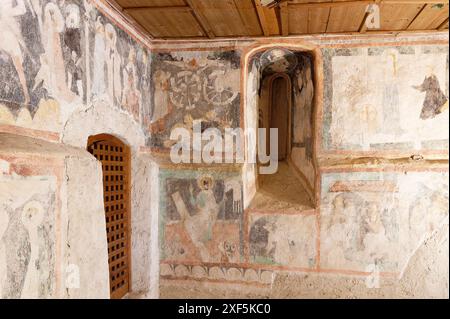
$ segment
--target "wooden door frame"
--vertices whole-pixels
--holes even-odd
[[[128,235],[127,246],[128,255],[127,259],[128,263],[128,293],[132,292],[132,271],[131,273],[132,265],[132,260],[131,255],[132,251],[131,238],[131,149],[125,142],[118,138],[112,135],[104,133],[88,136],[87,148],[91,145],[96,142],[104,141],[108,141],[123,147],[125,154],[125,160],[128,165],[125,174],[125,178],[127,185],[127,192],[128,194],[126,202],[127,212],[127,231]],[[104,196],[103,177],[103,168],[102,171],[102,191]],[[109,261],[108,263],[108,277],[110,281],[110,276]],[[104,211],[104,215],[106,219],[106,212]],[[102,209],[104,210],[104,204]],[[109,253],[108,258],[109,260]]]

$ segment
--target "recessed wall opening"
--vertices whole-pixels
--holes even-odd
[[[108,257],[111,298],[116,299],[121,298],[127,294],[130,290],[131,253],[130,218],[130,151],[129,147],[116,137],[105,134],[94,135],[88,138],[88,151],[100,161],[102,165],[104,203],[107,241],[108,245]]]
[[[257,67],[250,66],[251,71],[257,70],[256,74],[249,74],[257,77],[258,88],[256,97],[258,120],[258,127],[266,129],[265,147],[267,156],[271,149],[269,133],[270,128],[278,129],[277,146],[272,146],[278,150],[278,171],[274,174],[257,174],[257,191],[250,208],[270,210],[288,209],[301,210],[309,209],[314,206],[310,195],[313,188],[307,189],[309,183],[314,186],[313,143],[313,133],[312,126],[313,118],[314,88],[312,64],[312,56],[304,52],[294,52],[280,47],[255,54],[250,63]],[[312,176],[311,181],[305,176]],[[265,164],[258,163],[259,168]],[[262,138],[259,134],[258,141]]]

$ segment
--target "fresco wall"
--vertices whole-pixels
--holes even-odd
[[[244,117],[244,127],[254,128],[264,126],[265,114],[260,110],[264,93],[264,75],[287,71],[292,81],[292,160],[313,189],[318,178],[317,201],[318,207],[301,211],[265,211],[261,209],[244,209],[241,217],[217,228],[210,226],[211,220],[204,217],[204,230],[195,232],[203,241],[188,233],[197,227],[188,220],[201,219],[200,209],[189,205],[193,197],[199,200],[195,186],[203,173],[187,170],[168,170],[161,174],[160,221],[161,275],[165,296],[194,296],[227,297],[231,288],[240,290],[232,296],[311,296],[358,297],[369,295],[376,297],[399,296],[444,296],[448,281],[448,273],[443,272],[442,259],[432,257],[448,250],[448,235],[442,235],[448,222],[448,162],[444,154],[448,149],[448,75],[448,48],[443,45],[379,46],[324,47],[310,53],[296,52],[291,55],[277,54],[278,49],[262,51],[250,56],[246,77]],[[256,166],[244,165],[242,172],[243,200],[246,208],[255,192]],[[214,186],[209,195],[213,220],[220,223],[221,205],[219,187]],[[379,272],[384,286],[372,291],[365,281],[375,270]],[[437,159],[417,163],[409,159],[410,155],[434,150]],[[415,292],[412,282],[426,277],[427,284]],[[324,101],[315,100],[315,95],[323,91],[319,84],[323,84]],[[439,241],[433,251],[428,249],[430,241]],[[212,167],[207,174],[219,174],[219,167]],[[313,137],[316,126],[320,130],[317,142]],[[213,178],[217,181],[228,175],[223,173]],[[213,283],[230,283],[223,289]],[[319,147],[322,153],[314,154],[314,147]],[[296,292],[294,282],[304,289]],[[284,276],[288,276],[282,285],[278,282]],[[331,161],[328,154],[336,156]]]
[[[375,151],[380,152],[412,150],[443,150],[448,149],[448,45],[417,45],[412,46],[361,47],[355,48],[323,49],[325,87],[322,136],[323,150],[328,152],[337,151]]]
[[[111,107],[127,113],[139,124],[150,114],[149,82],[150,78],[150,53],[122,30],[117,27],[103,14],[96,9],[93,1],[85,0],[50,1],[4,0],[0,13],[0,24],[3,30],[0,51],[0,124],[14,125],[59,133],[74,110],[84,109],[98,100],[107,101]]]
[[[149,128],[151,135],[147,144],[149,146],[167,150],[175,142],[169,140],[171,130],[176,127],[182,127],[192,130],[192,123],[196,120],[202,120],[202,130],[208,128],[217,128],[221,130],[225,128],[241,128],[240,119],[240,53],[234,50],[224,51],[207,50],[209,51],[181,51],[169,53],[154,53],[152,59],[152,75],[151,92],[154,106],[149,117],[150,121]]]

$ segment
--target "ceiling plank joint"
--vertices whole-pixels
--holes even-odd
[[[215,35],[208,21],[204,15],[201,12],[194,1],[190,0],[185,0],[188,5],[192,10],[194,16],[203,30],[204,32],[210,39],[215,38]]]

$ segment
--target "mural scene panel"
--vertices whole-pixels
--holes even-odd
[[[381,271],[394,272],[401,271],[407,263],[414,250],[434,231],[440,228],[444,223],[448,223],[448,207],[449,201],[448,186],[448,172],[409,172],[405,173],[361,172],[353,173],[328,173],[323,175],[322,180],[321,211],[321,268],[347,269],[361,271],[365,271],[372,265],[378,266]]]
[[[138,122],[142,122],[146,115],[150,113],[149,83],[150,71],[150,58],[147,50],[137,43],[126,33],[114,25],[87,0],[80,1],[76,0],[55,1],[49,0],[3,0],[0,12],[0,25],[2,30],[2,41],[0,41],[0,110],[0,123],[17,125],[49,131],[59,131],[72,112],[76,109],[99,99],[105,100],[128,113]]]
[[[356,150],[360,151],[413,150],[432,149],[443,150],[448,149],[449,120],[448,107],[448,46],[437,46],[376,47],[337,49],[323,49],[325,78],[324,107],[323,146],[325,150]]]

